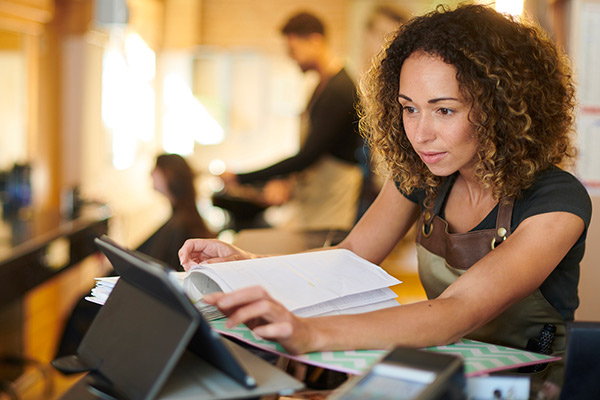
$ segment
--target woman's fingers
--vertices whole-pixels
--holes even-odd
[[[216,305],[216,302],[221,298],[226,295],[225,293],[221,292],[214,292],[209,294],[205,294],[203,297],[203,301],[209,304]]]
[[[275,300],[261,286],[254,286],[245,288],[229,293],[212,293],[204,296],[204,301],[217,306],[222,312],[228,316],[226,327],[231,328],[239,324],[245,324],[256,334],[267,340],[277,341],[292,354],[299,354],[305,352],[308,341],[307,330],[302,318],[296,317],[281,304]]]
[[[222,262],[245,259],[253,257],[250,253],[244,252],[238,248],[230,244],[214,239],[189,239],[182,246],[178,253],[181,264],[187,272],[194,265],[202,263],[213,263]]]
[[[267,292],[261,286],[250,286],[228,293],[212,293],[205,296],[205,301],[209,302],[224,310],[235,308],[251,302],[265,298],[270,298]]]
[[[190,267],[203,261],[202,255],[208,244],[206,240],[198,239],[190,239],[185,242],[178,252],[180,263],[184,268],[187,271]]]
[[[276,322],[264,325],[260,325],[253,329],[254,333],[263,338],[268,340],[279,341],[287,339],[291,337],[294,331],[292,322],[287,321],[285,322]]]
[[[242,307],[238,307],[230,314],[228,314],[228,320],[226,325],[231,328],[239,324],[246,324],[251,328],[267,323],[289,320],[289,312],[279,304],[267,299],[261,299],[248,303]]]
[[[241,289],[227,294],[221,293],[213,293],[205,296],[204,299],[207,303],[215,305],[228,316],[227,326],[232,327],[239,324],[256,325],[273,322],[284,321],[289,321],[291,318],[291,313],[275,300],[260,286],[254,286]]]

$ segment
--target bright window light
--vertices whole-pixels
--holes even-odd
[[[134,74],[138,76],[138,80],[144,82],[150,82],[154,79],[156,72],[156,57],[154,51],[148,47],[148,46],[138,34],[133,32],[126,36],[124,46],[129,66],[130,71]]]
[[[518,16],[522,15],[523,11],[523,0],[496,0],[496,4],[495,7],[498,12],[503,13],[512,14],[510,15]]]
[[[155,75],[155,54],[137,34],[131,33],[124,36],[120,34],[113,34],[103,56],[102,93],[102,119],[105,126],[113,135],[113,166],[120,170],[129,168],[134,163],[138,140],[147,142],[153,140],[155,133],[155,94],[153,86],[153,82]]]
[[[163,147],[166,152],[174,152],[184,155],[192,154],[195,142],[205,145],[217,144],[222,142],[224,138],[224,132],[222,128],[206,109],[193,95],[191,90],[184,80],[176,74],[170,74],[165,77],[164,84],[164,98],[165,112],[163,118]]]
[[[113,154],[113,166],[118,170],[125,170],[132,166],[135,160],[136,149],[137,147],[136,138],[132,135],[128,134],[128,131],[120,131],[118,128],[113,130],[113,144],[112,148]]]

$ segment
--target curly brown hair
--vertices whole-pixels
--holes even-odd
[[[478,5],[461,5],[452,11],[445,6],[439,6],[431,13],[415,18],[403,25],[361,82],[361,129],[379,163],[404,193],[408,194],[418,188],[425,188],[430,201],[435,194],[442,178],[432,174],[413,149],[405,133],[402,118],[402,108],[398,101],[400,71],[405,59],[416,51],[422,51],[439,57],[456,68],[460,92],[472,105],[469,119],[474,124],[479,141],[478,157],[475,172],[483,186],[491,190],[497,200],[512,196],[517,196],[534,182],[538,173],[552,166],[574,158],[576,154],[572,141],[575,101],[575,91],[568,59],[538,26],[501,14],[486,6]]]

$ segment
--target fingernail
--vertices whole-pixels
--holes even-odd
[[[225,299],[219,299],[216,304],[218,308],[223,309],[229,308],[230,306],[230,302]]]

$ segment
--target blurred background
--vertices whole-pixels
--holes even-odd
[[[0,200],[4,220],[0,229],[2,264],[27,251],[29,237],[19,242],[15,238],[32,231],[23,222],[53,220],[53,228],[79,217],[85,207],[95,208],[96,220],[106,222],[102,229],[126,246],[136,247],[170,217],[170,202],[153,189],[151,174],[157,154],[178,153],[196,170],[197,207],[213,233],[226,231],[229,215],[211,204],[211,196],[223,188],[217,176],[226,169],[243,172],[266,166],[298,152],[299,118],[318,80],[311,72],[304,75],[288,55],[279,29],[290,15],[302,9],[317,14],[326,24],[330,44],[357,82],[381,44],[385,30],[368,29],[373,12],[382,5],[395,9],[409,17],[431,10],[437,3],[426,0],[375,1],[365,0],[0,0]],[[594,71],[600,61],[600,0],[499,0],[495,5],[499,10],[537,20],[573,59],[579,87],[578,139],[582,152],[575,172],[592,192],[595,206],[599,206],[600,153],[600,76]],[[77,269],[59,274],[49,274],[0,304],[0,350],[16,346],[20,355],[48,362],[63,322],[75,298],[88,291],[103,269],[84,260]],[[593,221],[580,286],[583,301],[576,318],[600,320],[597,292],[599,253],[593,245],[600,237],[597,225]],[[61,269],[61,242],[55,233],[51,245],[41,245],[47,266],[56,263]],[[15,282],[0,269],[0,285],[3,291]],[[9,326],[19,328],[16,336]]]
[[[304,74],[286,54],[285,45],[279,30],[288,16],[299,10],[312,11],[324,20],[332,48],[342,58],[356,81],[381,38],[367,32],[367,22],[376,8],[383,4],[395,7],[410,16],[432,9],[433,2],[414,0],[379,2],[373,0],[283,1],[255,0],[1,0],[0,5],[0,130],[0,171],[11,171],[16,164],[26,169],[30,183],[29,199],[21,200],[37,210],[65,211],[74,192],[79,198],[109,204],[114,214],[110,225],[118,239],[134,246],[160,223],[170,209],[166,200],[153,191],[149,174],[157,153],[180,153],[198,173],[199,202],[220,185],[209,177],[224,170],[247,171],[262,167],[298,151],[298,119],[316,82],[316,76]],[[541,22],[558,41],[569,49],[571,19],[569,10],[577,1],[528,0],[525,4],[507,5]],[[226,223],[225,217],[202,202],[202,214],[217,231]]]

